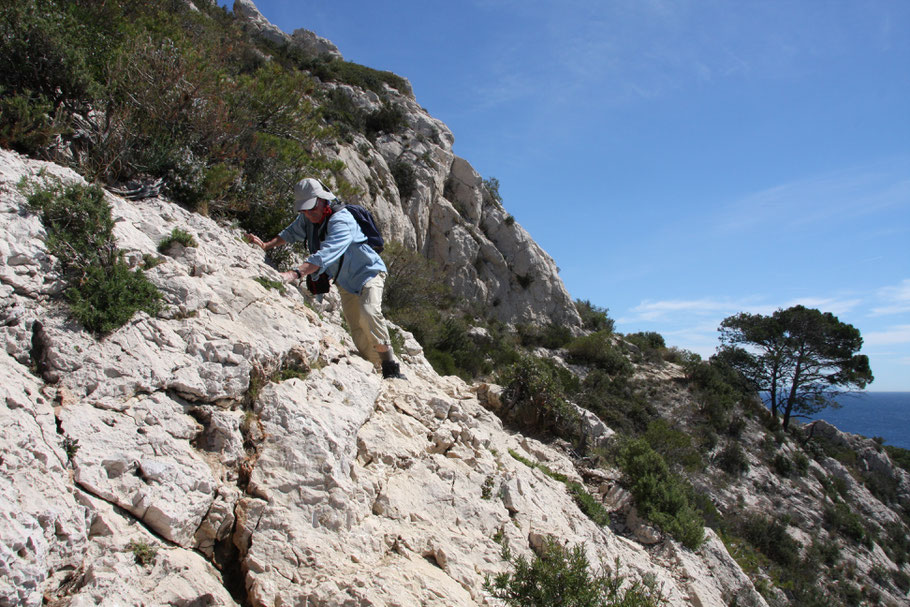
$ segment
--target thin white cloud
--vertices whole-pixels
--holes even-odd
[[[754,230],[762,226],[773,225],[776,230],[800,230],[821,225],[878,212],[888,208],[910,206],[910,179],[906,178],[909,159],[901,158],[874,167],[858,167],[783,184],[749,195],[730,204],[721,214],[715,225],[717,231],[725,233]]]
[[[638,321],[651,321],[666,320],[668,317],[693,314],[701,316],[736,311],[742,308],[742,304],[728,300],[706,298],[695,300],[682,300],[644,301],[630,311],[634,314],[630,318],[622,319],[627,322]]]
[[[880,316],[907,313],[910,313],[910,279],[904,279],[901,283],[895,286],[889,286],[878,290],[877,295],[881,301],[879,305],[873,308],[871,312],[871,316]]]
[[[762,302],[757,298],[734,300],[722,298],[704,298],[688,300],[661,300],[657,301],[645,300],[630,310],[631,314],[618,320],[625,322],[677,320],[691,315],[703,317],[707,316],[730,315],[742,312],[754,314],[770,314],[779,309],[784,309],[798,305],[817,309],[837,315],[848,313],[860,307],[864,301],[860,298],[814,297],[801,297],[782,304],[773,304]]]
[[[910,344],[910,324],[894,326],[885,331],[880,331],[870,332],[863,335],[863,339],[864,347],[875,347],[899,344]]]

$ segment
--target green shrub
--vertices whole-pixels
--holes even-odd
[[[665,419],[657,419],[650,422],[644,436],[649,445],[667,461],[675,463],[687,470],[695,470],[703,467],[703,459],[701,454],[693,443],[692,438],[687,434],[671,427]]]
[[[752,393],[739,374],[725,364],[714,359],[709,362],[704,362],[694,358],[686,364],[686,374],[692,389],[700,404],[700,412],[708,426],[716,432],[723,433],[736,437],[741,431],[745,422],[741,415],[733,418],[733,413],[738,403],[747,399]]]
[[[604,329],[595,333],[577,338],[567,345],[568,357],[571,362],[578,364],[590,365],[602,370],[613,376],[630,376],[632,372],[632,365],[626,358],[612,343],[611,332]]]
[[[450,307],[452,300],[451,291],[445,284],[443,271],[438,264],[415,251],[408,249],[398,241],[388,241],[382,253],[382,257],[387,267],[387,274],[383,296],[383,309],[392,311],[406,309],[437,309]]]
[[[574,397],[578,405],[594,413],[612,429],[628,435],[636,436],[644,432],[657,413],[654,407],[636,388],[633,382],[625,375],[613,377],[601,369],[593,369],[588,373]]]
[[[516,327],[521,345],[530,348],[543,347],[551,350],[560,348],[571,342],[573,338],[571,331],[568,327],[553,323],[549,323],[545,326],[521,324]]]
[[[809,464],[809,459],[803,452],[796,452],[791,459],[783,453],[777,453],[774,457],[771,463],[772,468],[780,477],[799,477],[803,476],[808,472]]]
[[[74,465],[74,459],[80,447],[78,439],[74,439],[68,436],[64,436],[62,440],[62,446],[66,455],[70,465]]]
[[[499,191],[500,183],[498,179],[494,177],[490,177],[489,179],[484,179],[483,182],[484,187],[491,198],[497,205],[502,205],[503,199]]]
[[[730,442],[716,457],[716,463],[721,469],[729,474],[737,476],[747,473],[750,468],[747,455],[739,444]]]
[[[901,570],[893,570],[891,574],[894,585],[904,594],[910,591],[910,575]]]
[[[871,547],[873,540],[872,536],[863,524],[862,518],[857,514],[844,502],[840,502],[835,504],[826,506],[824,512],[825,523],[842,535],[858,543],[867,547]]]
[[[307,55],[292,48],[284,47],[279,52],[291,57],[301,69],[305,69],[321,80],[327,82],[339,82],[358,87],[365,90],[370,90],[382,96],[386,95],[385,84],[406,95],[411,95],[411,89],[407,80],[391,72],[377,70],[369,67],[335,58],[315,57]]]
[[[383,309],[389,319],[408,330],[423,347],[425,355],[436,371],[444,375],[457,375],[468,381],[490,374],[495,370],[505,368],[518,361],[517,341],[501,323],[487,322],[457,314],[457,303],[445,281],[444,274],[436,263],[394,241],[389,241],[382,254],[388,270],[383,298]],[[488,337],[472,337],[469,331],[479,324],[487,330]]]
[[[741,415],[730,418],[726,430],[726,434],[733,439],[737,439],[741,438],[743,432],[746,428],[747,422],[744,416]],[[718,411],[716,414],[720,420],[726,417],[726,412]]]
[[[471,327],[464,318],[456,316],[454,312],[427,308],[391,309],[387,317],[411,332],[424,349],[425,356],[437,372],[443,375],[457,375],[468,381],[493,374],[497,369],[507,368],[519,359],[519,353],[508,336],[492,332],[490,338],[472,337],[468,332]]]
[[[279,369],[272,380],[279,383],[291,379],[300,379],[302,380],[307,378],[309,374],[307,370],[292,368],[282,368],[284,369]]]
[[[86,23],[80,19],[80,10],[69,3],[50,0],[21,0],[4,3],[0,9],[0,85],[11,95],[17,96],[33,94],[48,100],[53,108],[64,105],[72,109],[84,109],[96,93],[98,83],[92,71],[90,49],[80,42],[80,34],[86,30]],[[104,36],[97,36],[98,50],[105,49]]]
[[[48,145],[61,130],[56,124],[53,118],[54,108],[44,95],[27,92],[6,96],[0,86],[0,147],[9,148],[24,154],[36,154]]]
[[[327,122],[335,127],[342,138],[347,139],[351,131],[360,132],[366,132],[365,123],[366,119],[363,111],[355,105],[352,98],[341,89],[336,88],[324,94],[323,101],[318,110],[319,115]]]
[[[666,345],[663,336],[655,332],[639,332],[626,335],[623,339],[639,348],[641,356],[645,361],[652,362],[658,362],[662,360],[663,353],[666,349]]]
[[[567,486],[575,501],[584,514],[597,524],[601,526],[608,526],[610,522],[609,512],[605,508],[602,503],[598,501],[586,490],[582,484],[575,482],[567,482]]]
[[[594,332],[606,331],[608,333],[613,333],[615,321],[608,317],[608,309],[597,306],[586,300],[576,300],[575,305],[578,312],[582,320],[582,326],[587,330]]]
[[[544,464],[525,458],[510,448],[508,451],[513,458],[531,468],[539,469],[542,472],[548,477],[553,479],[561,483],[568,484],[568,477],[564,474],[554,471]]]
[[[136,563],[143,566],[148,566],[154,564],[158,548],[142,540],[131,540],[128,547],[133,554]]]
[[[429,341],[429,349],[432,357],[437,360],[451,361],[449,374],[459,375],[468,380],[485,371],[491,370],[489,365],[482,356],[478,356],[480,350],[468,334],[469,327],[463,319],[453,316],[441,320],[433,339]]]
[[[509,416],[520,424],[537,431],[558,432],[567,426],[574,426],[577,419],[577,413],[564,398],[559,379],[553,369],[552,364],[535,357],[523,356],[503,373],[502,382],[504,386],[503,399],[510,409]]]
[[[886,537],[882,543],[882,547],[895,564],[902,566],[910,561],[910,537],[905,526],[899,522],[886,523],[885,528]]]
[[[893,463],[905,470],[905,471],[910,472],[910,450],[885,444],[884,448]]]
[[[652,580],[630,582],[618,573],[620,564],[616,562],[613,570],[602,564],[599,571],[591,571],[583,546],[577,545],[571,548],[564,548],[551,537],[530,562],[522,556],[511,559],[512,571],[499,574],[493,579],[487,579],[484,587],[494,597],[513,607],[552,607],[556,606],[577,607],[656,607],[667,603]]]
[[[481,492],[481,498],[485,500],[490,500],[493,495],[493,491],[495,488],[495,480],[492,475],[488,475],[485,479],[482,485]]]
[[[508,449],[508,451],[511,456],[518,461],[529,467],[535,468],[543,466],[529,459],[524,457],[512,449]]]
[[[46,242],[49,253],[56,257],[65,276],[71,276],[77,284],[88,266],[112,261],[116,258],[113,234],[114,221],[111,215],[111,208],[104,198],[104,191],[98,186],[71,185],[64,187],[58,185],[38,186],[34,184],[22,184],[28,192],[28,203],[31,210],[38,213],[47,232]]]
[[[267,277],[260,276],[253,279],[264,287],[268,289],[277,290],[280,294],[284,295],[286,292],[286,287],[282,282],[267,278]]]
[[[665,361],[683,366],[684,368],[701,362],[701,358],[700,355],[691,351],[675,347],[669,347],[663,353],[663,357]]]
[[[806,562],[817,564],[822,564],[829,567],[833,567],[840,561],[840,547],[836,541],[822,541],[815,538],[807,551]]]
[[[72,316],[87,329],[97,335],[107,334],[126,324],[136,312],[143,311],[153,316],[160,311],[160,292],[145,276],[141,269],[131,270],[122,259],[117,259],[111,264],[103,266],[88,266],[81,282],[77,285],[70,285],[65,292]]]
[[[173,243],[178,243],[184,247],[196,247],[198,245],[194,237],[189,233],[179,228],[173,228],[171,233],[158,244],[158,251],[163,253],[167,251]]]
[[[397,187],[401,201],[407,201],[416,191],[417,185],[416,172],[412,165],[400,160],[391,163],[390,170]]]
[[[181,2],[70,2],[63,0],[25,0],[0,7],[0,140],[30,154],[38,151],[54,135],[63,134],[63,147],[77,134],[79,153],[73,156],[75,168],[90,178],[114,182],[163,178],[166,191],[177,201],[199,211],[232,217],[251,230],[260,220],[257,211],[289,196],[290,186],[302,173],[319,174],[331,169],[330,162],[309,152],[313,142],[327,137],[310,102],[316,83],[305,73],[275,61],[250,61],[256,54],[249,36],[222,9],[208,4],[194,11]],[[268,234],[275,234],[279,222],[271,222]],[[23,65],[38,66],[29,70],[19,69]]]
[[[603,505],[590,495],[583,485],[577,482],[569,481],[567,476],[553,471],[543,464],[532,461],[522,456],[513,450],[509,449],[510,456],[529,467],[539,469],[547,476],[557,481],[565,484],[580,510],[593,521],[601,526],[607,526],[610,522],[609,513]]]
[[[797,477],[802,477],[808,473],[809,467],[809,459],[805,453],[797,452],[793,458],[794,471]]]
[[[407,329],[424,348],[426,357],[438,373],[446,375],[459,375],[458,368],[451,352],[443,352],[437,346],[443,339],[445,311],[452,306],[452,295],[444,280],[444,276],[438,265],[417,252],[406,248],[400,243],[390,240],[381,254],[388,269],[383,296],[383,309],[389,319]],[[450,326],[447,344],[464,344],[456,336],[457,330]],[[484,361],[474,353],[473,360]]]
[[[458,375],[458,369],[453,356],[449,353],[436,350],[431,350],[425,353],[427,360],[438,374],[442,376],[453,376]]]
[[[743,538],[767,557],[783,567],[794,567],[799,561],[799,543],[787,533],[787,526],[784,522],[757,514],[744,516],[739,522],[739,531]]]
[[[816,476],[823,488],[825,493],[832,501],[836,502],[842,499],[846,499],[849,495],[849,487],[846,480],[838,476],[832,475],[827,475],[816,473]]]
[[[406,117],[402,108],[397,104],[386,103],[379,109],[364,116],[364,129],[366,136],[372,140],[382,133],[393,134],[401,132],[407,125]]]
[[[159,312],[161,296],[157,288],[148,281],[141,269],[131,270],[115,246],[111,209],[105,200],[103,190],[97,186],[70,185],[65,187],[54,186],[39,188],[33,186],[28,198],[30,208],[39,214],[47,232],[47,247],[50,254],[56,257],[65,283],[64,297],[68,301],[71,315],[87,329],[98,335],[109,333],[129,321],[136,312],[142,310],[152,315]]]
[[[789,477],[793,471],[793,464],[789,458],[783,453],[777,453],[772,462],[772,467],[777,474],[778,475],[784,477]]]
[[[534,275],[530,274],[521,275],[516,273],[515,277],[516,281],[521,288],[527,290],[534,281]]]
[[[642,439],[636,439],[624,445],[619,456],[619,462],[623,475],[624,482],[629,488],[639,512],[647,519],[688,547],[694,549],[702,542],[704,533],[703,521],[690,502],[687,489],[680,478],[672,474],[664,459]]]

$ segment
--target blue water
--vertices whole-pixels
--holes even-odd
[[[881,436],[887,445],[910,449],[910,392],[859,392],[841,396],[837,400],[843,406],[839,409],[827,409],[816,414],[812,419],[822,419],[832,424],[842,431],[861,435],[872,438]],[[804,423],[808,420],[799,419]]]

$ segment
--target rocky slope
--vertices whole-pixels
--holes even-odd
[[[255,280],[278,277],[240,234],[157,198],[133,203],[111,196],[119,246],[134,260],[156,253],[157,244],[176,226],[193,234],[199,247],[174,247],[148,275],[164,293],[168,309],[157,319],[143,314],[101,341],[82,331],[51,296],[60,290],[39,219],[27,211],[17,184],[26,176],[50,175],[71,183],[82,179],[71,171],[0,151],[0,278],[2,293],[2,423],[6,431],[0,454],[0,605],[86,604],[257,605],[475,605],[484,603],[483,579],[505,567],[500,554],[503,537],[521,554],[547,534],[586,545],[592,556],[619,557],[626,572],[655,575],[674,604],[724,605],[723,597],[755,591],[715,537],[695,554],[668,542],[655,552],[598,526],[579,511],[563,485],[512,458],[510,450],[581,480],[569,457],[553,447],[508,431],[463,381],[436,376],[412,340],[402,358],[409,381],[381,382],[371,366],[354,354],[333,300],[320,309],[293,288],[281,294]],[[278,382],[275,371],[294,368],[300,377]],[[43,360],[43,378],[34,374],[37,359]]]
[[[528,554],[549,535],[568,545],[584,544],[593,562],[619,560],[624,576],[656,579],[671,605],[768,605],[711,529],[699,550],[687,550],[639,520],[615,472],[585,469],[566,445],[543,443],[506,428],[494,412],[500,407],[495,386],[474,387],[432,371],[415,341],[407,339],[402,357],[408,381],[381,381],[371,366],[355,354],[332,297],[318,305],[293,288],[281,293],[261,284],[278,275],[236,231],[159,199],[130,202],[110,195],[119,247],[136,263],[149,254],[164,260],[147,273],[164,294],[167,307],[157,318],[142,314],[100,341],[75,326],[54,296],[62,287],[44,243],[45,231],[17,187],[23,177],[82,182],[72,171],[0,151],[0,333],[5,347],[0,364],[4,437],[0,460],[0,605],[280,605],[492,605],[483,588],[483,579],[507,568],[500,552],[505,541],[516,554]],[[715,498],[721,506],[792,514],[794,535],[823,524],[817,506],[822,483],[782,481],[756,460],[751,472]],[[625,524],[604,529],[582,513],[563,483],[514,457],[513,453],[584,484]],[[680,370],[666,366],[647,371],[665,415],[682,415],[694,402],[679,386]],[[871,517],[883,524],[898,517],[827,457],[824,467],[843,477]],[[889,571],[898,568],[879,547],[849,554],[855,569]],[[910,480],[874,448],[862,448],[862,461],[894,476],[906,501]],[[157,245],[175,226],[191,232],[199,246],[157,253]],[[897,606],[907,599],[883,581],[879,596]],[[864,441],[824,428],[837,441]],[[284,381],[281,370],[295,371]]]

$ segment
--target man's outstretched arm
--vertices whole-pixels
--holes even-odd
[[[286,241],[280,235],[266,242],[262,241],[259,237],[251,233],[247,233],[245,237],[247,241],[267,251],[278,246],[286,244]]]

